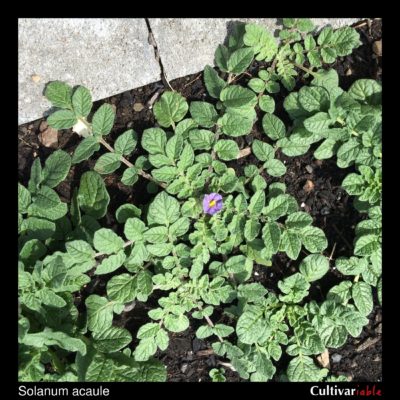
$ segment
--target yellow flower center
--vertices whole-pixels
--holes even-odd
[[[213,200],[209,202],[209,206],[212,207],[214,207],[216,205],[216,201],[214,200]]]

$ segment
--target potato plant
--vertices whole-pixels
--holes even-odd
[[[217,48],[214,59],[218,70],[208,65],[204,71],[204,82],[212,102],[189,101],[177,92],[165,91],[153,107],[156,125],[142,132],[126,129],[111,146],[106,138],[113,128],[116,110],[105,103],[93,113],[90,90],[80,85],[74,88],[60,81],[48,83],[45,94],[56,110],[46,119],[50,126],[59,130],[72,128],[82,139],[72,155],[60,149],[50,154],[43,166],[37,158],[33,163],[28,187],[18,184],[19,274],[19,380],[24,381],[166,381],[166,369],[156,355],[168,348],[171,334],[185,331],[194,319],[201,321],[195,335],[210,342],[214,353],[245,379],[265,382],[271,380],[301,381],[346,380],[342,377],[332,376],[314,360],[323,350],[341,347],[350,336],[359,337],[373,308],[372,287],[376,287],[381,302],[381,86],[376,80],[357,80],[348,91],[340,89],[336,72],[328,66],[340,56],[347,55],[361,43],[354,28],[324,29],[315,36],[313,23],[306,19],[285,19],[279,41],[259,25],[238,25],[226,43]],[[278,178],[286,173],[286,166],[276,156],[278,148],[290,157],[304,154],[318,141],[320,145],[313,153],[317,159],[335,158],[340,169],[355,164],[357,170],[346,177],[341,186],[355,198],[355,207],[368,216],[357,225],[353,256],[332,261],[326,253],[328,242],[323,230],[313,224],[313,217],[302,209],[283,183],[267,184],[263,174]],[[131,186],[144,179],[152,199],[144,208],[130,203],[118,205],[115,216],[121,228],[117,231],[108,226],[105,217],[111,200],[103,178],[116,171],[124,185]],[[254,265],[270,267],[277,253],[285,253],[289,259],[298,261],[298,270],[279,281],[277,293],[252,280]],[[114,323],[114,318],[153,296],[158,303],[148,311],[147,322],[137,328],[136,338],[129,330]],[[68,203],[61,201],[55,189],[67,176],[71,167],[90,158],[96,160],[93,170],[84,172]],[[323,302],[314,301],[309,291],[334,267],[347,278],[329,289]],[[265,133],[263,140],[254,140],[250,148],[240,148],[236,138],[250,134],[259,117]],[[289,127],[276,115],[273,94],[281,90],[287,92],[284,107],[293,122]],[[106,277],[105,294],[81,294],[97,275]],[[251,152],[259,163],[246,165],[242,176],[231,167],[238,158]],[[256,75],[245,85],[236,83],[255,61],[261,62]],[[309,84],[293,92],[299,71],[309,78]],[[209,370],[212,381],[225,382],[224,369]],[[285,352],[290,358],[285,371],[277,371],[276,364]],[[224,323],[215,322],[216,310],[224,315]],[[108,151],[98,158],[97,153],[102,146]],[[136,156],[138,148],[145,154]]]

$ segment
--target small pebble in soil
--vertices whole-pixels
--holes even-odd
[[[372,46],[373,50],[374,53],[378,56],[382,56],[382,40],[377,40],[379,41],[375,41]]]
[[[184,364],[180,367],[182,368],[180,369],[183,374],[187,371],[188,365],[189,364]]]
[[[339,363],[341,361],[342,357],[342,355],[336,353],[331,356],[333,364],[334,363]]]
[[[35,74],[31,76],[32,81],[35,83],[36,83],[40,82],[41,78],[39,75]]]
[[[195,353],[200,350],[205,348],[206,347],[203,341],[196,338],[195,338],[192,343],[192,346],[193,350]]]
[[[139,112],[143,110],[144,109],[144,105],[141,103],[135,103],[133,107],[133,108],[135,112]]]
[[[313,169],[311,165],[307,165],[305,168],[307,172],[311,174],[313,171]]]
[[[327,208],[326,206],[322,208],[320,213],[322,214],[320,215],[328,215],[330,214],[330,210],[328,206]]]
[[[255,276],[259,276],[259,273],[255,271],[254,274]]]
[[[300,206],[302,208],[304,208],[306,205],[303,201]]]

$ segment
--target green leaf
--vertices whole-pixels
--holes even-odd
[[[314,86],[319,86],[323,87],[329,91],[338,87],[339,85],[339,79],[338,74],[335,69],[324,70],[322,69],[317,71],[317,74],[310,83]]]
[[[152,276],[150,272],[145,270],[143,270],[138,273],[137,278],[137,296],[138,300],[143,301],[147,301],[147,298],[151,293],[153,289],[152,278]]]
[[[351,298],[351,292],[352,282],[350,281],[344,281],[337,285],[335,286],[330,289],[328,293],[326,298],[327,300],[331,300],[337,303],[342,304],[347,304],[347,303]]]
[[[90,295],[85,302],[87,310],[88,325],[88,329],[95,332],[101,332],[110,327],[112,323],[113,315],[113,311],[114,303],[110,302],[104,297],[96,295]]]
[[[355,160],[360,150],[360,146],[359,142],[355,139],[351,139],[341,145],[337,151],[337,158],[344,162],[344,164],[348,165],[353,161]]]
[[[380,246],[377,235],[373,234],[367,234],[357,238],[354,244],[354,255],[359,256],[367,256],[372,255],[375,251],[379,249]]]
[[[244,236],[247,241],[251,241],[255,239],[258,235],[260,230],[261,225],[258,221],[253,219],[250,219],[246,221],[244,232]]]
[[[381,93],[382,89],[381,85],[378,81],[371,79],[360,79],[355,81],[352,85],[348,91],[348,93],[353,99],[368,103],[369,104],[380,104],[381,98]]]
[[[238,85],[230,85],[230,86],[222,90],[220,96],[220,100],[224,103],[225,107],[234,108],[239,108],[245,106],[250,107],[254,107],[257,102],[257,98],[254,92],[248,89],[242,87]]]
[[[329,127],[329,126],[332,122],[332,121],[327,113],[323,112],[319,112],[310,117],[305,119],[303,123],[304,123],[304,127],[309,131],[313,133],[324,133]]]
[[[120,167],[121,163],[121,156],[118,154],[109,152],[102,155],[97,161],[94,167],[95,171],[101,174],[109,174],[113,172]]]
[[[139,217],[141,216],[141,209],[140,209],[132,204],[127,203],[127,204],[122,205],[117,209],[116,214],[116,218],[119,223],[124,223],[126,222],[128,218]]]
[[[94,113],[92,120],[92,128],[94,136],[101,136],[109,134],[114,124],[115,114],[113,107],[109,104],[104,104]]]
[[[227,47],[221,44],[216,48],[215,55],[214,59],[215,63],[222,71],[227,72],[228,70],[227,63],[229,56],[229,51]]]
[[[123,250],[122,250],[117,253],[117,254],[109,256],[108,258],[103,259],[96,269],[95,274],[98,275],[107,274],[112,272],[116,270],[121,267],[126,258],[126,256]]]
[[[51,290],[47,288],[44,288],[36,292],[36,297],[40,299],[40,301],[44,304],[52,307],[61,308],[66,306],[66,301],[61,297],[56,294]]]
[[[132,129],[129,129],[119,136],[116,140],[114,144],[114,148],[116,153],[123,155],[128,155],[133,152],[133,151],[136,147],[137,143],[137,136],[136,132]]]
[[[317,254],[311,254],[304,258],[301,263],[299,267],[300,272],[304,275],[308,282],[312,282],[320,279],[328,272],[329,268],[329,262],[327,258],[321,255]]]
[[[141,143],[142,147],[150,154],[164,154],[166,142],[167,142],[166,135],[163,129],[159,128],[150,128],[143,131]]]
[[[148,214],[148,219],[149,223],[154,223],[167,226],[171,224],[176,221],[179,217],[179,202],[174,198],[168,195],[163,191],[156,196],[151,204],[150,203]]]
[[[123,328],[111,326],[102,331],[98,331],[93,333],[94,345],[98,351],[105,353],[111,353],[120,350],[128,345],[132,341],[132,337],[129,331]]]
[[[267,160],[264,164],[264,168],[265,168],[267,173],[272,176],[274,177],[278,177],[284,175],[286,172],[286,166],[280,160],[276,159],[269,159],[271,160]]]
[[[220,125],[223,132],[228,135],[236,137],[246,135],[250,133],[252,129],[254,122],[253,120],[241,115],[237,114],[230,113],[226,112],[218,121],[218,125]]]
[[[226,82],[219,77],[217,72],[211,66],[207,65],[206,65],[203,73],[205,85],[210,96],[219,99],[220,95],[220,93],[225,86],[226,86]]]
[[[163,127],[168,127],[183,119],[187,112],[189,107],[184,97],[178,93],[174,92],[164,92],[159,101],[157,101],[153,108],[155,117],[158,123]]]
[[[311,357],[301,355],[296,357],[291,360],[287,369],[287,376],[290,382],[318,382],[322,380],[327,374],[329,370],[327,369],[321,369],[315,365]]]
[[[271,254],[275,254],[278,251],[280,242],[281,235],[281,231],[279,225],[275,222],[269,222],[264,225],[264,226],[262,230],[262,236],[267,252]]]
[[[74,338],[63,332],[59,331],[54,331],[49,328],[45,328],[44,331],[36,333],[29,333],[25,335],[23,339],[23,343],[29,346],[40,348],[47,346],[57,346],[61,348],[70,352],[79,352],[83,355],[87,354],[86,353],[86,346],[84,342],[80,339]]]
[[[320,53],[317,49],[315,49],[308,52],[307,57],[309,62],[311,66],[317,67],[321,67],[322,66],[322,62],[321,58]]]
[[[123,240],[114,232],[110,229],[105,228],[101,228],[95,232],[93,240],[93,244],[96,249],[100,252],[107,254],[117,253],[123,248],[124,244]]]
[[[164,324],[165,328],[172,332],[177,333],[184,331],[189,327],[189,319],[183,314],[177,315],[171,314],[167,314],[167,315],[164,320]]]
[[[285,222],[286,227],[292,229],[301,229],[306,227],[312,224],[313,218],[308,213],[299,211],[291,214],[288,216]]]
[[[264,91],[266,87],[265,83],[262,79],[258,78],[252,78],[248,83],[249,88],[253,90],[254,92],[259,93],[264,92]]]
[[[331,42],[334,46],[334,50],[335,49],[338,56],[345,56],[351,53],[354,48],[358,47],[361,43],[359,34],[354,28],[348,27],[343,27],[334,31],[332,35]]]
[[[194,129],[189,132],[189,139],[192,146],[194,150],[210,150],[214,141],[214,133],[210,131],[202,129]]]
[[[382,305],[382,279],[381,277],[378,281],[377,288],[377,294],[378,300],[380,305]]]
[[[316,47],[316,43],[315,40],[312,35],[311,36],[310,34],[306,36],[304,40],[304,44],[305,50],[309,51],[315,48]]]
[[[90,244],[82,240],[75,240],[66,243],[65,245],[67,253],[73,258],[74,262],[82,263],[90,260],[94,258],[95,253]]]
[[[246,267],[245,265],[246,261],[246,257],[242,255],[236,255],[238,256],[233,256],[228,259],[225,263],[226,268],[229,273],[233,273],[236,274],[244,271]]]
[[[44,256],[47,252],[47,248],[43,243],[36,239],[33,239],[26,242],[23,246],[19,253],[19,259],[23,262],[25,266],[29,266],[33,265],[36,261]]]
[[[200,125],[209,128],[215,125],[218,118],[218,115],[213,105],[209,103],[200,101],[193,101],[190,105],[190,113],[194,121]]]
[[[211,326],[207,325],[202,325],[204,326],[200,326],[196,331],[196,337],[199,339],[204,339],[213,335],[213,329]]]
[[[150,254],[159,257],[164,257],[169,254],[170,254],[174,246],[170,243],[159,243],[161,244],[147,245],[147,247],[146,247]]]
[[[215,334],[221,337],[226,337],[232,334],[235,330],[233,327],[223,324],[215,324],[215,325],[213,329],[214,334]]]
[[[265,114],[262,120],[262,124],[264,132],[273,140],[277,140],[286,136],[286,129],[284,124],[279,118],[272,114],[268,114]]]
[[[367,316],[372,312],[373,308],[373,300],[371,286],[364,282],[360,281],[353,284],[352,291],[352,295],[355,305],[362,315]]]
[[[165,182],[170,182],[176,178],[178,176],[179,172],[177,167],[163,166],[165,167],[163,167],[159,169],[154,169],[152,172],[153,177],[158,181]]]
[[[272,198],[267,206],[264,211],[264,214],[268,216],[270,218],[274,220],[275,220],[286,214],[288,210],[289,204],[289,199],[288,195],[284,194],[281,194],[277,196]]]
[[[53,236],[55,232],[55,225],[53,222],[40,218],[30,217],[23,221],[23,226],[22,230],[28,231],[31,239],[35,238],[44,241],[49,238]]]
[[[119,303],[124,304],[128,303],[132,301],[136,298],[137,290],[137,280],[135,276],[128,274],[121,274],[113,277],[108,281],[107,286],[107,295],[109,299],[115,301]]]
[[[178,135],[173,135],[168,141],[165,148],[165,152],[167,156],[170,160],[177,160],[179,157],[183,147],[183,140],[182,136]]]
[[[48,125],[57,130],[71,128],[77,121],[75,114],[71,111],[69,110],[60,110],[51,114],[47,119],[47,121]]]
[[[290,230],[286,230],[282,233],[280,246],[283,252],[284,251],[285,251],[288,257],[293,260],[296,260],[299,254],[300,253],[303,236],[300,236],[297,232]]]
[[[337,141],[329,138],[323,141],[320,145],[314,152],[314,157],[319,160],[327,159],[332,157],[335,153],[335,150],[337,146]]]
[[[314,24],[313,23],[310,19],[306,18],[299,18],[297,23],[297,27],[300,31],[305,33],[313,31],[315,28]]]
[[[310,112],[319,111],[326,111],[329,107],[330,101],[328,92],[325,88],[321,87],[312,87],[304,86],[299,92],[299,96],[298,98],[301,105],[305,110]]]
[[[18,184],[18,211],[21,213],[26,213],[30,204],[31,204],[31,196],[29,190],[19,183]]]
[[[134,242],[137,241],[143,241],[143,233],[146,229],[144,222],[137,218],[128,218],[126,221],[124,229],[124,233],[128,240],[130,240]]]
[[[84,173],[81,177],[80,185],[78,193],[78,201],[80,206],[85,213],[97,219],[103,217],[106,213],[108,205],[110,201],[110,197],[107,191],[104,183],[100,175],[95,172],[89,171]]]
[[[267,326],[266,322],[263,318],[263,311],[261,307],[255,306],[248,306],[243,314],[239,318],[237,322],[236,329],[236,333],[240,341],[246,344],[251,344],[256,343],[263,337],[265,332],[266,332]]]
[[[52,188],[56,186],[66,178],[68,174],[69,170],[71,166],[71,158],[68,153],[62,150],[57,150],[49,156],[46,160],[45,165],[43,169],[43,179],[42,184]]]
[[[91,136],[88,136],[81,141],[75,150],[72,159],[72,164],[77,164],[91,157],[94,153],[100,149],[100,145],[95,137]]]
[[[130,167],[126,169],[125,169],[123,174],[121,178],[121,181],[124,185],[131,186],[137,182],[138,178],[138,169],[135,167]]]
[[[300,139],[292,140],[293,138],[292,139],[282,138],[282,139],[277,140],[276,145],[282,148],[282,152],[286,155],[290,157],[301,155],[306,153],[310,147],[310,145],[306,139]]]
[[[262,111],[272,114],[275,110],[275,103],[274,99],[270,96],[266,95],[262,95],[259,99],[259,106]]]
[[[261,190],[255,192],[253,196],[251,197],[249,205],[248,210],[252,215],[256,216],[260,215],[263,208],[264,208],[265,202],[265,192]]]
[[[239,74],[245,71],[249,66],[253,60],[254,54],[252,48],[242,48],[233,52],[229,57],[227,64],[227,68],[229,73]]]
[[[58,206],[60,202],[60,200],[56,192],[52,189],[46,186],[42,186],[40,190],[37,192],[36,197],[34,202],[35,206],[41,209],[49,209],[54,208]]]
[[[255,139],[252,144],[252,150],[253,154],[257,157],[258,160],[262,161],[266,161],[273,158],[274,156],[274,150],[272,146],[268,144],[257,139]]]
[[[307,250],[313,253],[321,252],[326,249],[328,243],[324,233],[320,228],[308,226],[301,230],[301,240]]]
[[[264,28],[256,24],[246,24],[245,28],[246,32],[243,39],[245,45],[251,47],[258,61],[262,60],[269,61],[274,57],[277,52],[278,48],[278,44],[276,40],[271,33]]]
[[[346,329],[349,334],[354,337],[358,337],[361,334],[363,326],[367,325],[369,321],[366,317],[359,312],[350,310],[346,310],[341,316],[341,321],[343,322]]]
[[[233,160],[236,159],[239,154],[239,148],[237,144],[232,140],[225,140],[221,139],[215,144],[214,148],[219,158],[225,161]]]
[[[181,217],[176,221],[169,227],[169,234],[172,236],[179,237],[184,235],[189,230],[190,226],[190,221],[189,219],[185,217]]]
[[[76,88],[72,96],[72,103],[75,113],[77,117],[87,117],[91,111],[92,105],[92,99],[90,91],[86,87],[80,86]]]
[[[63,82],[59,81],[54,81],[49,83],[46,87],[45,92],[45,96],[55,107],[71,109],[72,107],[71,97],[72,93],[72,88],[67,84]]]
[[[147,324],[141,326],[138,331],[137,334],[137,338],[140,339],[154,338],[160,330],[161,329],[159,324],[157,323],[145,323]]]
[[[164,226],[157,226],[159,227],[155,227],[151,228],[144,232],[143,236],[146,241],[152,243],[163,243],[167,241],[168,239],[168,229]]]
[[[149,338],[145,339],[142,339],[136,347],[135,350],[134,355],[135,361],[147,361],[151,356],[155,354],[157,350],[157,346],[153,338]]]

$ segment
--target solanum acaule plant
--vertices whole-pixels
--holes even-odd
[[[359,337],[373,308],[372,290],[376,286],[381,300],[381,86],[377,81],[363,79],[355,82],[347,92],[340,88],[337,73],[328,67],[337,57],[347,55],[361,43],[354,28],[324,29],[316,36],[310,19],[284,19],[279,41],[263,28],[253,24],[236,26],[226,45],[219,46],[214,57],[218,70],[207,65],[203,74],[210,101],[189,101],[175,91],[165,91],[153,107],[156,125],[139,133],[129,128],[112,141],[106,136],[114,129],[115,109],[106,103],[93,112],[90,90],[82,86],[73,87],[58,81],[48,83],[44,94],[56,109],[46,120],[50,126],[59,130],[72,128],[81,139],[72,155],[60,149],[52,153],[43,164],[37,159],[33,162],[28,187],[18,184],[19,270],[19,379],[23,381],[166,381],[167,372],[158,355],[168,348],[171,335],[185,331],[195,322],[195,335],[209,344],[218,359],[245,379],[265,382],[271,380],[300,381],[347,380],[343,377],[332,376],[315,361],[317,355],[345,344],[349,336]],[[358,210],[368,216],[355,227],[354,256],[332,260],[324,231],[315,225],[312,215],[304,211],[279,177],[286,175],[286,165],[278,157],[278,150],[291,157],[306,153],[318,141],[314,156],[319,159],[335,157],[340,168],[356,165],[342,183]],[[115,172],[124,185],[131,186],[144,178],[151,199],[145,207],[135,202],[115,205],[117,226],[110,227],[106,218],[111,201],[104,176]],[[296,269],[285,272],[275,291],[254,280],[254,267],[270,268],[277,253],[285,253]],[[72,167],[89,159],[95,160],[93,170],[86,170],[72,189],[70,203],[60,201],[56,186],[66,179]],[[133,332],[115,322],[121,314],[134,311],[138,303],[148,303],[147,320]],[[335,267],[344,278],[327,291],[323,301],[313,300],[313,289]],[[275,113],[274,93],[285,90],[284,108],[293,123],[288,127]],[[266,135],[245,145],[242,137],[250,137],[255,123],[260,123]],[[209,369],[212,381],[225,381],[224,367]],[[255,162],[235,170],[236,160],[252,154]],[[259,65],[244,86],[238,82],[251,65]],[[295,78],[301,72],[309,83],[294,92]],[[290,357],[284,371],[276,368],[284,352]],[[105,283],[102,290],[94,290],[98,277]],[[106,152],[97,156],[102,145]]]

